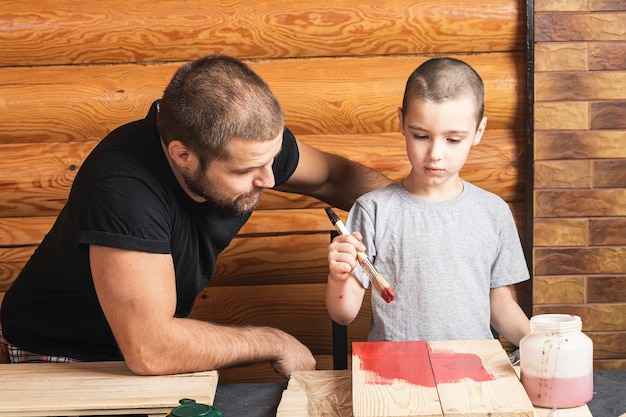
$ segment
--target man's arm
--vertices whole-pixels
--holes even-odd
[[[510,286],[504,286],[490,289],[490,296],[491,324],[495,330],[515,346],[519,346],[519,342],[526,334],[530,333],[530,323],[528,318],[521,308],[512,297]]]
[[[166,254],[155,254],[91,245],[89,253],[94,284],[100,303],[129,369],[138,374],[153,375],[180,373],[218,369],[233,366],[269,361],[277,372],[288,378],[293,370],[315,370],[315,360],[308,348],[288,334],[277,329],[265,327],[224,326],[186,318],[175,318],[176,294],[174,269],[171,256]]]
[[[301,142],[297,140],[300,156],[299,163],[294,173],[287,182],[275,188],[278,190],[310,195],[336,207],[346,210],[350,208],[356,199],[367,192],[386,186],[392,181],[384,175],[363,165],[337,155],[323,152]]]

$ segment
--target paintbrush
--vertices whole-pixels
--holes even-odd
[[[388,304],[395,299],[395,294],[385,279],[375,268],[368,257],[364,252],[357,252],[357,256],[359,263],[364,270],[377,291]],[[335,227],[339,233],[343,235],[350,234],[346,227],[334,211],[330,207],[326,207],[325,210],[331,222]]]

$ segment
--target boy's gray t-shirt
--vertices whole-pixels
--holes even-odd
[[[447,201],[433,202],[420,199],[404,189],[401,181],[362,196],[351,209],[346,224],[350,231],[359,231],[363,236],[366,252],[397,295],[394,301],[387,303],[377,294],[372,295],[372,321],[368,341],[432,340],[464,340],[493,338],[490,326],[490,289],[520,282],[529,279],[529,273],[514,220],[507,203],[496,195],[463,180],[464,189],[459,197]],[[370,280],[358,265],[353,273],[367,289]]]

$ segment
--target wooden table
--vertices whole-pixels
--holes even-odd
[[[382,417],[395,416],[410,417],[437,416],[552,417],[552,410],[533,407],[505,353],[498,341],[466,341],[462,342],[438,342],[425,345],[417,344],[394,346],[388,345],[374,353],[374,357],[388,361],[382,368],[368,365],[367,349],[353,345],[353,369],[344,371],[328,371],[294,372],[278,407],[277,417]],[[581,407],[557,411],[559,417],[592,417],[586,405]],[[393,378],[386,373],[390,368],[401,374],[403,378]],[[465,377],[454,372],[464,369]],[[410,376],[419,372],[418,381]],[[425,378],[431,372],[432,381]],[[394,359],[400,367],[394,368]],[[478,362],[470,355],[476,355]]]
[[[70,416],[142,414],[164,416],[173,408],[179,405],[179,400],[183,398],[195,399],[198,403],[213,404],[218,380],[218,371],[213,371],[161,376],[139,376],[131,372],[123,362],[84,362],[80,363],[44,363],[0,364],[0,417],[47,416]]]

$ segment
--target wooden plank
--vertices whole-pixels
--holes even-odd
[[[439,416],[443,415],[435,380],[432,373],[427,343],[423,341],[413,341],[409,342],[373,342],[353,343],[352,350],[352,387],[353,409],[354,417],[397,416]]]
[[[350,371],[298,371],[293,373],[286,389],[283,394],[277,410],[277,417],[312,417],[316,416],[333,417],[352,417],[352,398],[351,391],[352,383]]]
[[[139,376],[131,372],[123,362],[84,362],[82,363],[32,363],[0,365],[0,383],[3,388],[0,392],[0,416],[57,416],[80,415],[100,415],[104,413],[126,414],[149,413],[165,413],[177,406],[181,398],[192,398],[201,403],[213,404],[218,378],[218,371],[211,371],[161,376]]]
[[[324,56],[343,56],[348,49],[352,55],[404,54],[441,52],[522,51],[524,47],[524,32],[519,30],[524,14],[524,2],[517,0],[480,0],[463,4],[454,1],[402,0],[381,2],[373,0],[341,0],[327,4],[311,1],[267,0],[249,0],[245,4],[239,0],[212,1],[197,3],[180,0],[164,2],[137,1],[130,3],[121,0],[72,2],[56,1],[53,6],[36,0],[24,0],[3,11],[0,24],[3,36],[0,42],[0,66],[52,65],[189,60],[207,53],[222,53],[248,58],[272,58]],[[458,27],[471,28],[458,37]]]
[[[254,286],[208,287],[204,289],[198,297],[190,317],[224,324],[247,325],[259,325],[275,327],[283,330],[291,334],[309,347],[314,355],[332,355],[332,349],[331,330],[332,322],[327,312],[324,301],[325,283],[319,284],[259,285]]]
[[[318,202],[316,209],[268,210],[258,210],[242,230],[242,235],[235,238],[220,256],[210,286],[254,285],[301,283],[322,283],[326,281],[327,273],[327,247],[330,242],[330,224],[323,210],[324,204]],[[0,291],[6,290],[17,276],[54,220],[52,217],[36,218],[5,218],[0,221],[0,237],[6,232],[7,242],[0,241]],[[525,221],[525,208],[523,203],[510,204],[523,240]],[[290,219],[287,225],[279,225],[286,216]],[[338,210],[341,217],[345,219],[345,212]],[[293,231],[286,230],[284,226],[293,227]],[[318,226],[320,230],[312,230]]]
[[[534,408],[499,341],[495,340],[481,340],[479,341],[436,341],[428,342],[430,349],[430,359],[443,414],[449,416],[534,417]]]
[[[84,160],[97,142],[81,142],[0,144],[0,209],[5,217],[53,216],[59,212],[65,203],[73,180]],[[461,173],[465,179],[499,195],[509,202],[525,200],[525,188],[521,165],[522,145],[524,138],[522,131],[488,130],[481,144],[473,149]],[[387,175],[394,180],[399,180],[408,174],[410,167],[406,154],[404,139],[399,133],[390,134],[336,135],[304,135],[299,137],[302,141],[323,151],[332,152],[362,163]],[[277,192],[269,190],[260,203],[259,209],[283,209],[324,207],[323,203],[309,197]]]
[[[277,417],[318,417],[322,415],[326,417],[351,417],[352,396],[350,391],[346,395],[340,390],[349,390],[347,386],[351,370],[342,370],[340,371],[322,371],[295,373],[296,378],[288,384],[287,388],[284,392],[278,408]],[[569,409],[558,409],[559,417],[592,417],[587,405]],[[553,410],[535,407],[534,412],[534,417],[554,417]],[[312,397],[319,408],[311,410],[309,406]],[[346,384],[342,387],[337,391],[333,392],[330,390],[340,384]],[[325,414],[314,414],[317,409],[326,410]]]
[[[3,99],[3,110],[0,114],[0,143],[58,142],[99,140],[117,126],[144,117],[152,101],[160,97],[164,88],[180,64],[176,62],[150,65],[73,66],[20,67],[0,68],[0,95]],[[411,72],[428,56],[389,56],[288,59],[249,62],[250,66],[266,80],[285,109],[286,123],[296,135],[311,134],[358,134],[399,132],[399,127],[396,108],[400,106],[406,81]],[[522,51],[471,55],[455,55],[470,64],[482,75],[485,83],[485,110],[489,120],[488,129],[519,129],[526,124],[524,86],[525,56]]]

